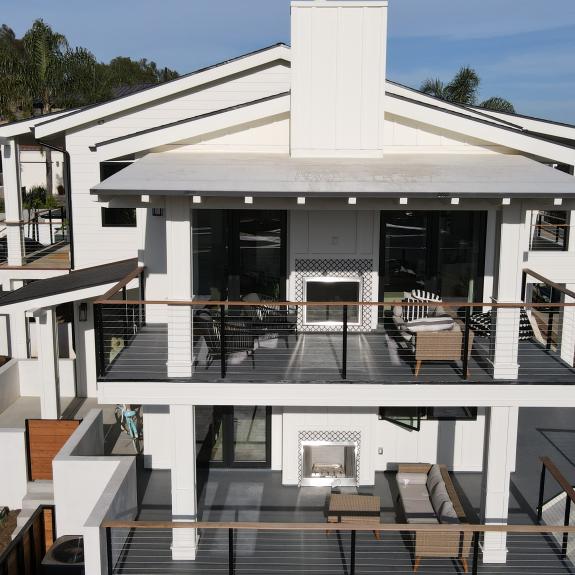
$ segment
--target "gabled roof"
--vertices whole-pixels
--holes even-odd
[[[199,115],[143,130],[97,143],[90,147],[91,151],[103,151],[106,158],[113,158],[151,149],[174,143],[217,131],[282,114],[289,113],[290,107],[290,92],[285,92]]]
[[[556,142],[537,134],[521,129],[502,124],[491,118],[481,118],[472,116],[465,112],[451,110],[441,106],[387,92],[386,111],[390,113],[477,139],[482,140],[519,151],[532,156],[571,165],[575,164],[575,148]]]
[[[182,76],[173,80],[112,100],[80,109],[53,120],[35,124],[34,129],[35,137],[42,138],[91,122],[96,121],[110,115],[124,112],[130,109],[147,104],[163,98],[170,97],[197,87],[226,77],[280,61],[289,62],[289,48],[284,44],[277,44]]]
[[[50,113],[41,116],[37,116],[1,125],[0,126],[0,137],[5,138],[10,138],[29,133],[34,126],[47,119],[56,119],[65,115],[70,114],[70,110],[64,110]]]

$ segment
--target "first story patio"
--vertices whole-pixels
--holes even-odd
[[[327,533],[323,530],[301,531],[288,528],[295,524],[323,524],[326,520],[326,510],[334,491],[332,487],[304,487],[282,485],[282,472],[265,469],[219,469],[197,466],[198,501],[197,520],[221,525],[240,524],[243,529],[235,529],[232,536],[235,572],[242,573],[368,573],[410,573],[413,569],[413,542],[405,532],[387,531],[378,539],[368,530],[356,532],[353,557],[348,523],[341,530]],[[111,542],[117,556],[114,573],[229,573],[230,532],[226,528],[201,530],[195,561],[172,561],[172,530],[160,527],[172,518],[171,471],[141,471],[139,476],[140,499],[138,521],[153,521],[158,527],[150,529],[111,530]],[[541,467],[539,456],[549,456],[571,482],[575,476],[575,445],[573,441],[573,409],[521,409],[519,418],[516,471],[511,474],[508,525],[536,526]],[[570,556],[562,557],[560,535],[536,533],[509,533],[507,537],[506,565],[483,563],[483,540],[478,549],[477,573],[575,573]],[[380,523],[390,525],[404,522],[398,498],[397,476],[394,471],[376,472],[374,485],[357,487],[358,493],[380,497]],[[470,523],[482,523],[481,508],[486,475],[479,472],[453,472],[451,477]],[[464,568],[457,560],[430,558],[420,564],[419,573],[462,573]],[[548,480],[545,491],[545,500],[553,498],[560,488]],[[259,523],[285,525],[286,530],[249,527]]]

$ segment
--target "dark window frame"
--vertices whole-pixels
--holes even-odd
[[[421,420],[434,421],[477,421],[478,407],[459,407],[464,412],[462,416],[450,415],[444,415],[434,414],[434,410],[441,410],[442,406],[434,407],[425,407],[405,406],[404,408],[398,407],[379,407],[378,415],[380,420],[385,420],[409,431],[421,431]],[[389,410],[401,411],[403,408],[407,411],[404,417],[399,413],[390,413]],[[411,419],[417,422],[411,425],[401,419]],[[408,410],[412,410],[410,414],[407,410]]]
[[[137,223],[136,208],[109,208],[101,207],[101,226],[104,228],[132,228],[137,227]],[[100,163],[100,181],[103,181],[131,165],[133,161],[108,161]],[[109,220],[123,211],[128,216],[126,219],[134,220],[127,222],[114,222]]]

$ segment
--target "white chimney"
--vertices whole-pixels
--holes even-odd
[[[387,0],[291,0],[292,43],[291,84],[291,152],[293,157],[378,157],[382,156],[385,98],[387,22]]]

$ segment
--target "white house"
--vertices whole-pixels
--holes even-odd
[[[42,418],[58,418],[62,392],[113,403],[144,405],[145,465],[170,470],[174,521],[197,516],[195,444],[215,466],[265,467],[282,472],[283,485],[330,485],[335,477],[340,484],[372,486],[376,473],[410,462],[445,463],[455,471],[482,471],[486,477],[481,517],[487,523],[507,522],[510,474],[514,468],[518,408],[575,405],[574,373],[575,339],[571,290],[575,288],[575,240],[569,232],[575,206],[575,126],[449,104],[386,79],[387,0],[292,0],[292,47],[278,44],[99,105],[0,127],[7,219],[7,263],[0,268],[0,282],[9,293],[0,299],[0,314],[6,317],[5,354],[20,364],[20,393],[42,398]],[[69,208],[69,262],[59,267],[25,259],[18,147],[31,138],[63,150]],[[198,542],[193,529],[173,530],[173,559],[194,559]],[[484,561],[505,562],[506,536],[485,535]],[[54,325],[72,301],[70,341],[64,358]],[[249,421],[258,440],[240,440],[236,431]],[[36,325],[37,359],[30,352],[30,323]],[[447,438],[441,421],[455,421]]]

